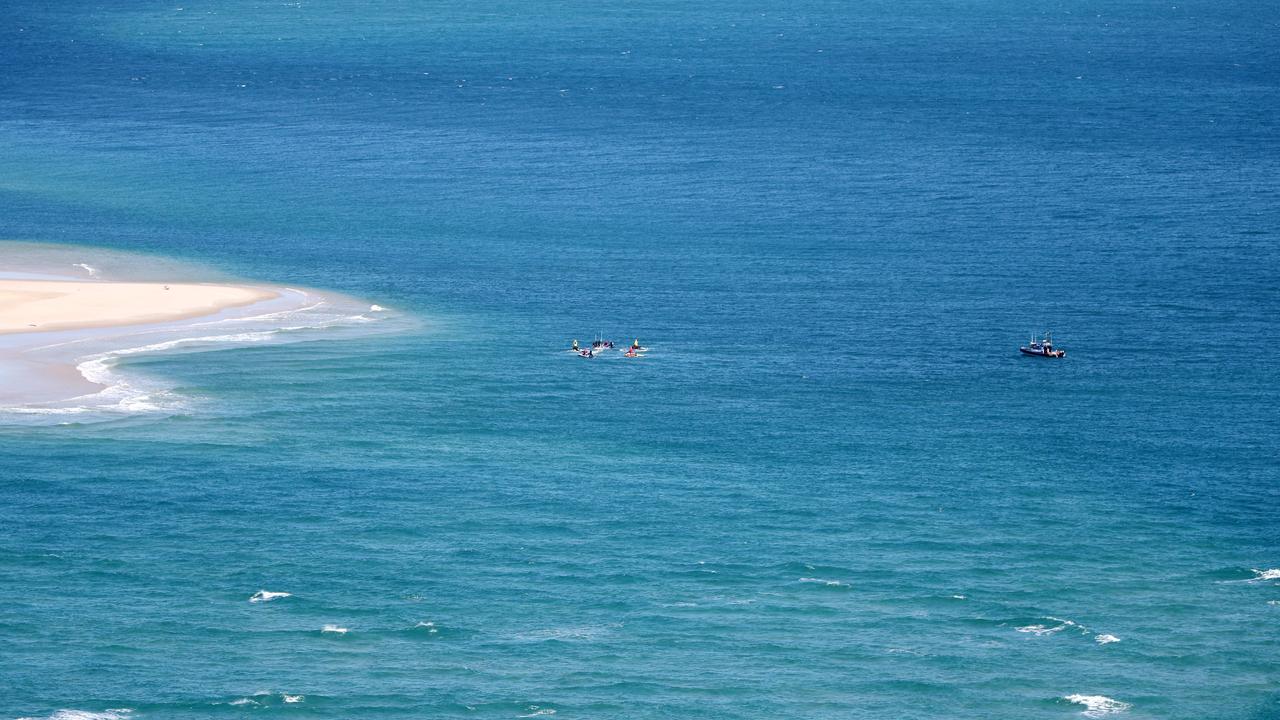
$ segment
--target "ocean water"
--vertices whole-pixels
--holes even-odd
[[[1280,6],[1238,2],[672,2],[171,2],[2,3],[0,15],[0,238],[73,246],[90,266],[102,248],[198,264],[221,276],[334,290],[417,318],[402,333],[128,356],[115,370],[162,384],[183,401],[170,410],[55,424],[9,420],[0,430],[0,718],[826,718],[1280,718],[1280,387],[1274,359],[1280,296]],[[566,347],[599,335],[652,348],[645,359],[578,359]],[[1019,357],[1017,345],[1046,328],[1069,353],[1061,362]]]

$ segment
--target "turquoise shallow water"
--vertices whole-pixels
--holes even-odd
[[[290,717],[825,718],[1280,718],[1280,553],[1277,378],[1268,344],[1278,328],[1276,10],[1242,3],[1064,5],[1057,3],[548,3],[141,3],[126,11],[78,3],[0,7],[0,237],[168,255],[249,279],[334,289],[419,316],[423,327],[396,335],[134,358],[120,370],[162,379],[190,401],[178,415],[0,430],[0,717]],[[643,361],[577,359],[562,349],[597,332],[653,348]],[[1058,363],[1017,356],[1026,333],[1050,327],[1069,356]],[[258,590],[292,595],[250,603]]]

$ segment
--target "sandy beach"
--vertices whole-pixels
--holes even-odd
[[[278,293],[265,288],[235,285],[180,283],[100,282],[35,280],[0,280],[0,334],[132,325],[179,320],[204,315],[277,297]]]
[[[306,330],[323,330],[326,337],[367,333],[395,326],[376,322],[393,316],[379,306],[332,292],[219,279],[216,271],[172,259],[83,247],[0,242],[0,422],[108,419],[147,413],[164,414],[184,409],[189,398],[172,392],[172,383],[166,378],[116,368],[124,359],[152,353],[176,353],[303,340],[312,337]]]

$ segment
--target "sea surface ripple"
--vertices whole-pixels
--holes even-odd
[[[1270,348],[1280,315],[1279,5],[1237,2],[1113,3],[655,2],[203,2],[114,4],[5,2],[0,19],[0,238],[83,246],[68,272],[104,269],[93,247],[199,262],[241,279],[338,291],[418,318],[414,331],[328,342],[262,343],[120,357],[114,373],[154,381],[179,400],[172,411],[0,426],[0,717],[63,720],[238,717],[391,718],[1132,718],[1253,720],[1280,717],[1280,477],[1280,389]],[[651,348],[644,358],[581,359],[565,350],[598,335]],[[1018,356],[1017,345],[1046,328],[1069,353],[1059,362]]]

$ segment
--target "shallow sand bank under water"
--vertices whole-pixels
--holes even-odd
[[[241,282],[197,282],[201,269],[164,259],[77,247],[0,242],[0,422],[82,422],[138,414],[171,414],[184,411],[191,401],[176,394],[164,381],[119,366],[125,358],[142,354],[188,352],[251,345],[349,337],[399,331],[415,325],[410,318],[362,300],[327,291]]]

